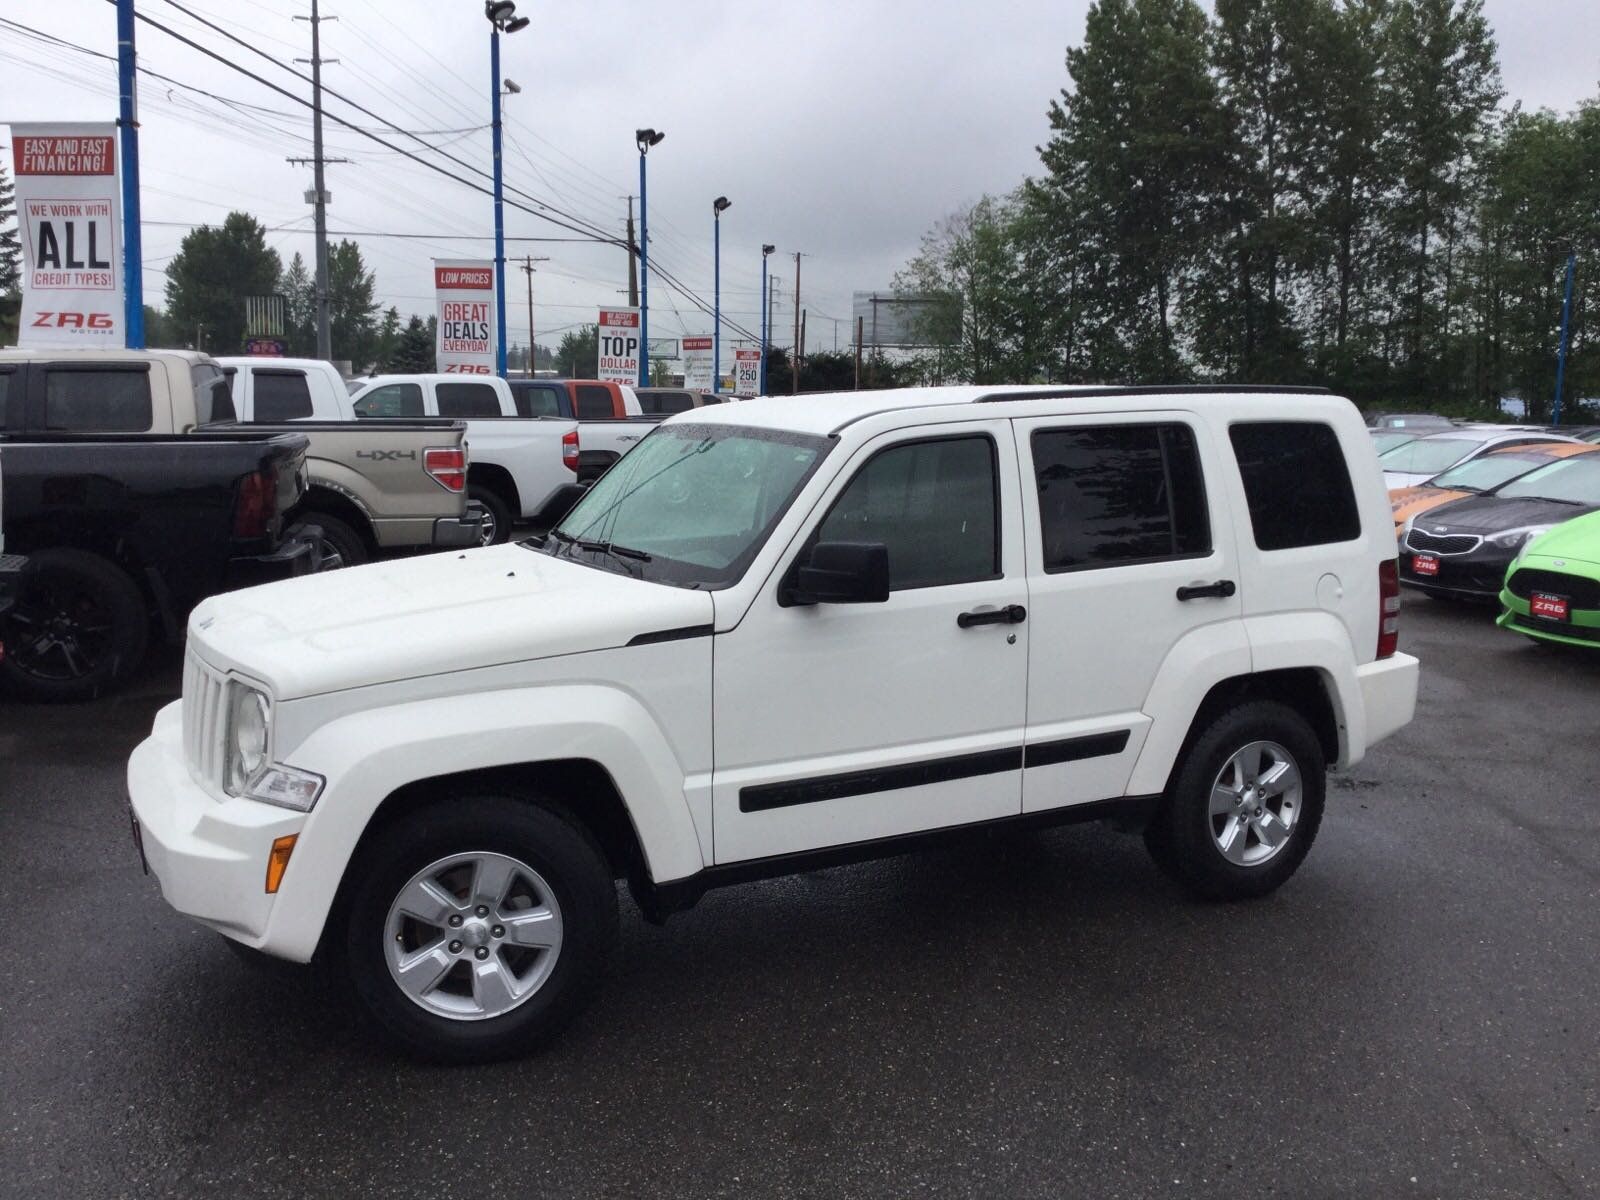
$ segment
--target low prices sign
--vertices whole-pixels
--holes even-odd
[[[494,266],[491,261],[435,260],[433,265],[437,303],[437,336],[436,353],[437,371],[445,373],[489,375],[495,373],[497,357],[495,339],[496,324]]]
[[[126,344],[124,286],[120,239],[120,191],[117,171],[115,125],[106,124],[12,124],[16,206],[23,248],[22,305],[18,344],[24,347],[124,348]]]
[[[736,349],[735,354],[735,364],[734,389],[735,395],[742,397],[752,397],[760,394],[760,383],[762,351],[758,348],[753,349]]]
[[[709,336],[686,336],[681,339],[685,389],[701,391],[712,391],[714,373],[713,354],[713,338]]]
[[[598,315],[598,351],[597,378],[604,381],[631,384],[636,384],[640,378],[641,360],[640,319],[639,309],[633,308],[609,309],[601,308]]]

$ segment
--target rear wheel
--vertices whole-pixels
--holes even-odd
[[[62,702],[92,699],[124,681],[143,659],[149,639],[149,616],[144,599],[130,575],[99,555],[72,549],[55,549],[32,554],[12,608],[0,620],[0,643],[5,649],[0,674],[14,693],[28,700]]]
[[[322,533],[318,573],[366,563],[370,557],[366,543],[355,529],[341,519],[320,513],[309,513],[300,518],[301,524],[320,526]]]
[[[476,504],[483,510],[484,517],[480,532],[480,544],[485,546],[505,543],[509,539],[513,520],[511,509],[498,493],[482,485],[468,485],[469,502]]]
[[[587,832],[556,810],[507,796],[478,795],[425,810],[382,833],[363,858],[350,904],[344,950],[347,975],[355,996],[391,1040],[416,1057],[443,1062],[482,1062],[526,1054],[560,1030],[594,995],[615,941],[618,923],[616,889],[604,856]]]
[[[1250,701],[1218,714],[1194,741],[1173,780],[1161,809],[1146,831],[1146,844],[1159,866],[1195,894],[1207,899],[1241,899],[1266,895],[1280,886],[1300,867],[1315,837],[1324,808],[1326,764],[1319,739],[1304,718],[1288,706],[1269,701]]]

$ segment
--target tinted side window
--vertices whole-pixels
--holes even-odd
[[[297,371],[255,371],[254,376],[253,422],[274,423],[309,418],[314,411],[305,374]]]
[[[559,399],[554,387],[539,385],[520,385],[512,384],[512,389],[518,415],[524,417],[560,417]]]
[[[688,393],[684,392],[658,393],[655,398],[656,406],[652,411],[656,413],[667,414],[673,414],[691,410],[694,406],[693,397]]]
[[[1186,424],[1173,423],[1037,430],[1031,440],[1041,517],[1045,570],[1062,571],[1205,555],[1210,551],[1210,530],[1204,488],[1193,432]]]
[[[999,574],[999,539],[996,466],[993,443],[986,437],[973,436],[904,444],[879,452],[856,474],[820,525],[816,541],[881,542],[887,546],[892,590],[960,583],[992,578]]]
[[[615,408],[610,391],[602,386],[592,385],[576,385],[575,390],[575,415],[578,420],[606,420],[615,418]]]
[[[148,370],[129,370],[109,366],[105,368],[46,371],[44,424],[47,430],[113,432],[141,432],[149,430],[152,420],[152,406]]]
[[[0,371],[0,432],[7,428],[8,412],[7,407],[10,388],[11,372],[7,371]]]
[[[1361,526],[1347,466],[1334,430],[1326,424],[1310,422],[1245,422],[1230,426],[1230,437],[1242,476],[1256,545],[1264,551],[1348,541],[1360,537]]]
[[[496,417],[501,415],[500,402],[495,390],[491,385],[479,383],[439,383],[436,390],[439,415],[443,417],[468,418]]]
[[[420,385],[409,383],[401,383],[379,386],[352,403],[356,417],[420,417],[424,415],[423,397]]]

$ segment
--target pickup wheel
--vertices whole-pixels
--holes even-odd
[[[1179,767],[1161,807],[1144,834],[1147,846],[1159,867],[1195,894],[1205,899],[1228,900],[1261,897],[1273,891],[1292,875],[1308,853],[1319,826],[1324,806],[1326,764],[1319,739],[1303,717],[1287,706],[1271,701],[1250,701],[1220,713],[1198,734]]]
[[[370,557],[366,544],[358,532],[343,520],[321,513],[306,513],[298,519],[300,524],[319,526],[322,531],[321,555],[318,565],[318,573],[366,563]]]
[[[353,994],[387,1036],[406,1052],[423,1059],[453,1063],[485,1062],[527,1054],[557,1032],[592,999],[618,936],[617,892],[605,856],[586,831],[554,809],[510,796],[469,795],[420,811],[381,833],[358,865],[345,935],[344,962]]]
[[[149,615],[142,595],[131,577],[119,567],[96,554],[73,549],[53,549],[32,554],[12,608],[0,620],[0,643],[5,649],[0,675],[14,694],[32,701],[65,702],[90,700],[124,681],[143,659],[149,640]]]
[[[483,509],[484,518],[481,528],[480,545],[502,544],[509,539],[514,518],[510,508],[502,497],[492,489],[481,484],[468,486],[469,503],[477,504]]]

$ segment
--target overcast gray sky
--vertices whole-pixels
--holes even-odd
[[[757,328],[761,243],[779,246],[771,265],[784,284],[774,341],[791,342],[793,250],[803,251],[802,292],[811,349],[849,341],[850,292],[886,286],[932,222],[988,192],[1005,192],[1038,168],[1035,147],[1047,137],[1046,104],[1065,83],[1064,49],[1081,38],[1088,0],[859,0],[855,4],[718,0],[520,0],[533,25],[502,42],[503,73],[523,89],[506,103],[506,182],[620,234],[628,193],[637,192],[636,126],[669,134],[648,160],[652,257],[709,301],[712,293],[711,199],[725,193],[734,203],[723,219],[723,303],[732,321]],[[140,65],[225,96],[277,111],[247,114],[140,78],[146,298],[161,304],[164,268],[188,224],[217,221],[237,207],[262,219],[278,252],[311,254],[308,169],[283,160],[310,152],[310,111],[141,24]],[[427,137],[487,171],[488,83],[488,29],[479,0],[323,0],[324,26],[325,83],[406,129],[455,131]],[[484,197],[330,123],[327,152],[353,161],[329,168],[330,229],[425,234],[421,239],[358,237],[384,303],[422,314],[432,310],[430,257],[492,257],[492,203]],[[1600,0],[1487,0],[1509,101],[1566,110],[1600,92]],[[0,26],[0,120],[112,120],[117,112],[114,64],[34,42]],[[553,346],[563,328],[593,320],[597,305],[625,300],[626,254],[590,243],[512,244],[507,255],[549,255],[534,277],[538,340]],[[284,61],[309,55],[308,0],[180,0]],[[115,11],[102,0],[61,0],[48,6],[3,0],[0,15],[104,54],[115,54]],[[140,10],[304,96],[310,89],[268,62],[206,30],[163,0],[140,0]],[[710,322],[658,281],[651,289],[651,335],[710,332]],[[525,343],[528,313],[521,272],[510,270],[508,320],[512,343]],[[533,216],[508,208],[507,235],[570,236]]]

